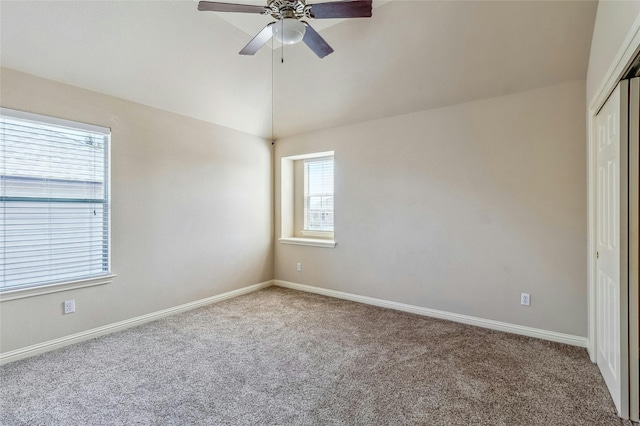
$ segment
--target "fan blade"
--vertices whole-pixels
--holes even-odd
[[[310,11],[311,17],[317,19],[344,18],[372,17],[372,0],[354,0],[352,1],[339,1],[323,3],[312,4]]]
[[[320,58],[323,58],[328,55],[334,51],[328,43],[305,21],[301,21],[306,27],[305,34],[303,38],[304,43]]]
[[[204,1],[200,1],[198,5],[198,11],[232,12],[265,14],[267,10],[264,6],[260,6],[239,4],[224,3]]]
[[[253,55],[272,37],[273,31],[271,27],[276,23],[272,22],[265,27],[239,52],[242,55]]]

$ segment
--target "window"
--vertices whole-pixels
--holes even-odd
[[[304,192],[304,222],[303,235],[323,236],[322,233],[333,233],[334,202],[333,189],[334,183],[333,168],[333,157],[325,157],[318,159],[310,159],[304,160],[304,180],[303,184]]]
[[[280,167],[280,235],[279,241],[285,244],[291,244],[330,248],[337,246],[334,240],[334,151],[298,155],[281,158]]]
[[[92,279],[110,275],[109,194],[108,160],[110,129],[15,111],[2,108],[0,112],[0,292]]]

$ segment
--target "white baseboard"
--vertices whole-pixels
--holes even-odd
[[[298,290],[361,303],[437,318],[499,331],[511,333],[586,348],[587,346],[587,341],[586,337],[577,336],[529,327],[497,321],[480,318],[422,307],[338,291],[300,284],[279,280],[274,280],[273,284],[277,286]]]
[[[271,280],[256,284],[177,306],[115,323],[59,338],[0,354],[0,365],[19,360],[76,343],[139,325],[168,316],[232,298],[272,286],[274,281]]]

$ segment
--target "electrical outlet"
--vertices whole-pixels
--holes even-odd
[[[521,293],[521,305],[530,306],[530,294],[526,293]]]
[[[64,302],[64,314],[67,314],[74,313],[76,309],[75,306],[75,300],[68,300]]]
[[[296,268],[298,272],[302,271],[302,263],[297,263]]]

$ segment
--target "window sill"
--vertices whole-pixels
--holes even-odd
[[[327,248],[334,248],[337,244],[334,240],[318,239],[308,238],[288,237],[279,238],[279,241],[284,244],[298,245],[318,247]]]
[[[302,237],[293,237],[296,238],[307,238],[316,239],[333,240],[334,235],[333,232],[327,231],[319,231],[301,230],[300,233],[304,236]]]
[[[116,276],[115,274],[110,274],[110,275],[67,282],[17,289],[10,289],[0,292],[0,302],[36,296],[64,291],[81,288],[106,284],[111,283]]]

